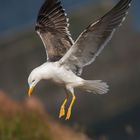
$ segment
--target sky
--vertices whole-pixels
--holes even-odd
[[[39,9],[43,1],[41,0],[4,0],[0,0],[1,1],[0,8],[0,34],[1,34],[5,32],[12,31],[29,25],[35,23],[36,17]],[[79,7],[84,5],[90,3],[96,4],[100,2],[107,2],[112,0],[62,0],[64,7],[67,11],[71,11],[75,8],[79,8]],[[136,29],[140,29],[140,24],[139,11],[140,0],[133,0],[133,3],[131,7],[131,12],[134,26]]]

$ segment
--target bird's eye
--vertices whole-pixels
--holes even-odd
[[[34,80],[33,80],[32,83],[36,81]]]

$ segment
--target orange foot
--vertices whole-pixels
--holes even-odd
[[[66,116],[66,120],[69,120],[71,116],[72,107],[75,101],[76,97],[74,95],[71,102],[71,103],[68,109],[67,115]]]
[[[67,100],[66,98],[61,106],[59,114],[59,118],[63,117],[65,114],[65,106],[67,102]]]

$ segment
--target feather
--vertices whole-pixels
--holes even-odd
[[[47,60],[50,61],[54,62],[60,60],[73,44],[73,41],[71,37],[70,33],[68,29],[69,24],[68,23],[68,19],[66,15],[65,10],[62,8],[61,3],[59,0],[45,0],[45,1],[41,8],[39,12],[35,29],[38,34],[42,40],[45,47],[47,56]]]
[[[113,35],[117,28],[121,25],[125,18],[128,12],[128,8],[130,7],[131,0],[120,0],[117,5],[113,8],[106,14],[101,18],[95,22],[93,23],[84,30],[78,38],[75,43],[70,49],[59,62],[67,67],[68,67],[74,72],[76,73],[77,69],[82,69],[83,67],[88,65],[92,63],[111,39]]]

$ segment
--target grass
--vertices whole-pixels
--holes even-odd
[[[43,117],[38,114],[38,113],[27,111],[25,112],[19,112],[11,115],[11,114],[0,113],[0,140],[51,140],[49,132],[49,129],[47,124],[43,118]]]

